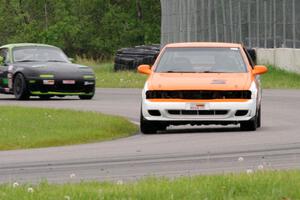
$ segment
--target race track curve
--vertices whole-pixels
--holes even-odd
[[[237,126],[225,127],[183,127],[170,130],[166,132],[154,135],[148,135],[138,134],[131,137],[107,142],[59,147],[23,150],[0,151],[0,183],[17,181],[34,183],[43,180],[51,182],[70,182],[84,180],[133,180],[147,176],[175,176],[244,171],[248,169],[257,170],[262,168],[267,169],[287,169],[300,167],[300,90],[264,90],[262,115],[263,123],[262,127],[255,132],[240,132]],[[97,89],[95,98],[90,101],[85,101],[74,98],[55,99],[46,101],[35,99],[28,101],[15,101],[12,96],[0,95],[0,105],[15,105],[37,107],[64,108],[102,112],[125,117],[138,124],[140,101],[140,89]]]

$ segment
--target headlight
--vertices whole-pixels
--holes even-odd
[[[252,92],[251,99],[256,99],[257,98],[257,94],[258,92],[257,87],[254,81],[252,81],[250,88],[251,94]]]

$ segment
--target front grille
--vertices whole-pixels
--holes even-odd
[[[53,85],[45,85],[43,84],[43,80],[36,80],[36,82],[32,84],[29,85],[30,92],[31,91],[39,91],[44,93],[49,92],[61,92],[78,93],[83,92],[88,93],[93,91],[94,89],[94,85],[84,85],[84,81],[76,81],[76,83],[74,84],[64,84],[63,85],[62,80],[55,80],[55,84]]]
[[[194,90],[190,91],[188,90],[184,90],[170,91],[164,90],[162,91],[154,90],[152,91],[147,91],[146,94],[146,98],[149,99],[251,99],[251,91],[244,90],[236,91],[222,91]]]
[[[167,110],[167,112],[171,115],[205,115],[203,116],[208,115],[224,115],[228,114],[228,110]]]

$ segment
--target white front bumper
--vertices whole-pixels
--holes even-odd
[[[172,110],[191,110],[188,102],[153,102],[143,99],[142,106],[142,114],[147,120],[160,121],[213,121],[236,122],[249,120],[255,116],[256,112],[256,106],[257,104],[256,99],[250,99],[244,102],[206,102],[204,108],[201,108],[201,110],[228,110],[228,113],[223,115],[198,115],[171,114],[167,111]],[[235,116],[237,110],[250,110],[245,116]],[[148,110],[159,110],[161,116],[153,116],[149,114]]]

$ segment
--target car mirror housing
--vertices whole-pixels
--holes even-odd
[[[138,68],[138,72],[142,74],[150,75],[152,73],[151,66],[149,65],[140,65]]]
[[[252,71],[252,72],[254,75],[258,75],[266,73],[268,70],[266,66],[260,65],[256,65]]]

